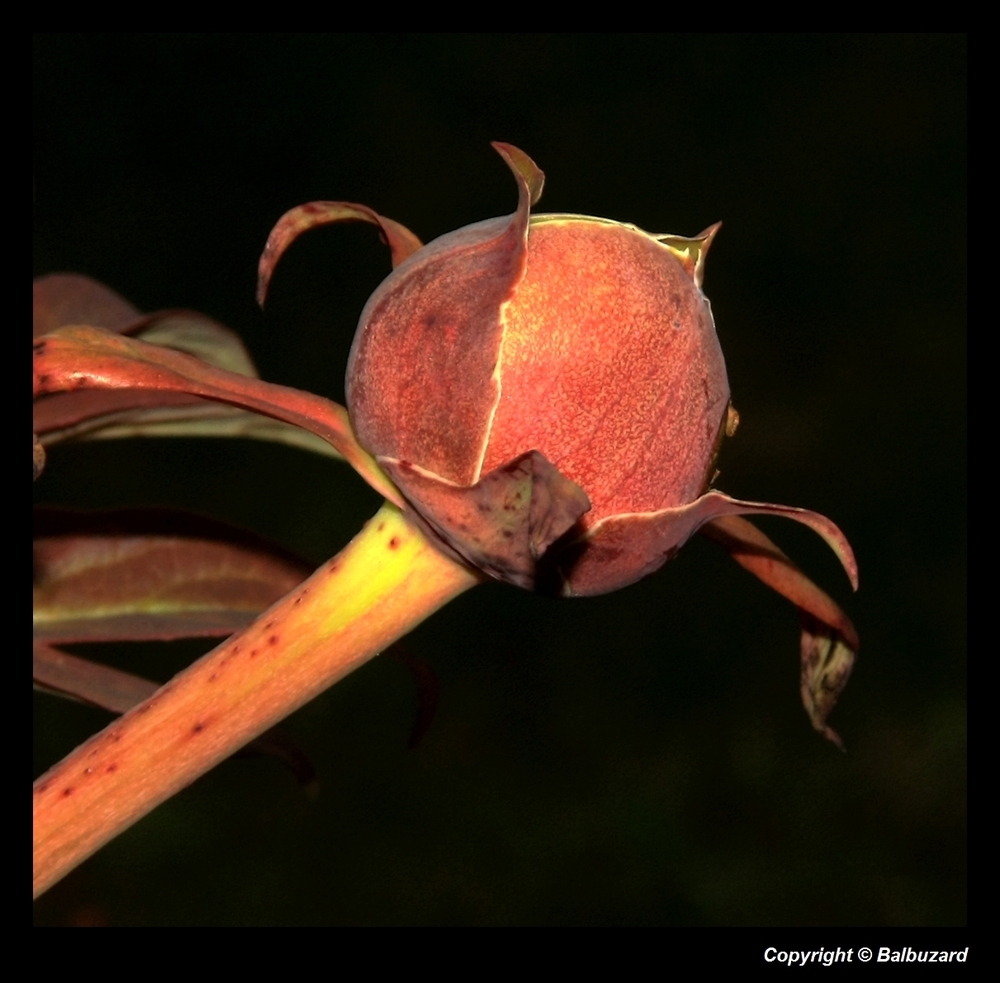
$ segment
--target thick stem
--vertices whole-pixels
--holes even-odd
[[[438,608],[481,580],[482,576],[440,553],[401,511],[388,502],[344,550],[242,632],[227,640],[53,767],[34,783],[34,896],[43,892],[94,852],[169,797],[415,627]]]

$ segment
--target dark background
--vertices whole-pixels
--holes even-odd
[[[687,236],[722,218],[706,276],[742,426],[722,457],[720,487],[738,497],[810,507],[834,518],[854,543],[862,584],[856,597],[821,540],[790,522],[761,523],[849,611],[863,639],[857,669],[832,721],[849,746],[845,756],[814,734],[798,701],[798,624],[793,610],[700,536],[653,578],[609,597],[557,602],[491,583],[460,598],[408,637],[409,651],[432,665],[441,683],[440,711],[421,745],[406,748],[418,697],[400,664],[378,658],[286,722],[321,772],[322,794],[312,802],[274,759],[232,759],[132,828],[35,903],[37,924],[558,923],[955,925],[966,922],[965,233],[965,38],[960,36],[297,35],[39,35],[34,42],[34,272],[81,271],[108,283],[144,310],[181,305],[202,310],[242,333],[265,378],[342,399],[346,356],[361,305],[390,267],[374,230],[361,224],[314,231],[280,264],[265,313],[253,304],[256,261],[271,225],[287,207],[322,197],[365,202],[429,238],[514,208],[515,186],[487,142],[506,139],[529,151],[549,177],[540,210],[588,213]],[[160,441],[85,444],[54,449],[35,500],[80,506],[179,505],[246,525],[319,562],[334,554],[378,507],[377,497],[343,465],[287,448],[241,441]],[[100,712],[35,695],[35,775],[108,721]],[[90,655],[165,680],[208,645],[109,646]]]

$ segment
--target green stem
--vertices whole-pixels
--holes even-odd
[[[235,751],[381,651],[450,600],[482,580],[481,575],[443,555],[397,507],[387,503],[344,550],[242,632],[227,640],[53,767],[34,783],[34,895],[40,894],[123,830]]]

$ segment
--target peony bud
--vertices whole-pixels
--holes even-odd
[[[600,594],[624,586],[658,569],[701,525],[728,514],[777,513],[802,521],[824,536],[852,572],[853,559],[845,539],[827,518],[800,509],[737,501],[709,488],[720,438],[735,424],[723,356],[701,283],[705,256],[718,225],[692,239],[646,233],[633,226],[581,215],[529,215],[545,178],[528,156],[511,145],[494,144],[518,180],[520,204],[512,216],[484,221],[438,238],[409,257],[377,289],[362,312],[347,371],[347,404],[359,441],[391,476],[421,519],[456,553],[493,576],[529,588],[553,588],[570,595]]]

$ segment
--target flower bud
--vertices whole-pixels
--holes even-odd
[[[704,259],[718,225],[694,238],[648,234],[631,225],[579,215],[529,215],[541,192],[544,176],[526,154],[506,144],[494,144],[518,181],[519,201],[515,214],[478,223],[443,236],[411,254],[377,289],[362,312],[347,370],[347,403],[358,439],[396,483],[419,517],[451,550],[494,577],[523,586],[581,596],[615,590],[656,570],[702,525],[727,514],[778,513],[804,522],[824,536],[852,572],[850,546],[829,519],[800,509],[737,501],[709,488],[720,439],[734,420],[726,371],[709,304],[701,289]]]

